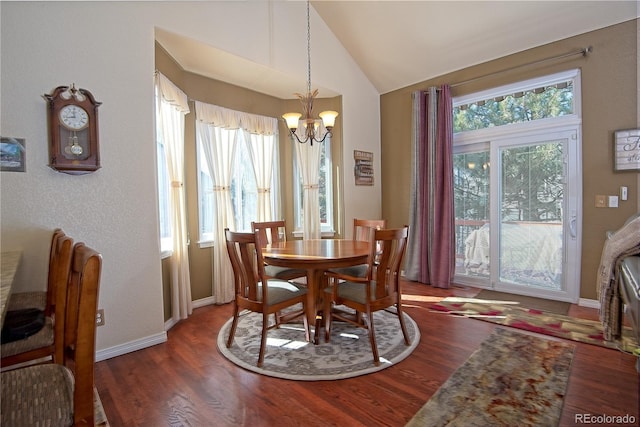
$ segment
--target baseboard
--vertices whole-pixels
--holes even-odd
[[[170,318],[165,324],[165,331],[161,333],[130,342],[105,349],[96,352],[96,362],[115,357],[156,345],[167,341],[167,336],[166,331],[170,329],[179,322]],[[206,297],[192,302],[193,308],[198,308],[214,304],[214,297]]]
[[[163,332],[137,340],[131,341],[127,343],[101,350],[96,352],[96,362],[112,358],[159,344],[163,343],[167,341],[167,334],[163,330]]]
[[[590,308],[600,309],[600,302],[597,300],[580,298],[577,305]]]
[[[205,306],[215,304],[213,296],[210,297],[207,297],[200,299],[192,301],[192,304],[193,308],[199,308]]]

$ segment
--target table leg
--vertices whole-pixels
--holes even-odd
[[[306,308],[309,325],[315,329],[316,325],[316,316],[318,315],[319,299],[322,291],[324,280],[324,270],[308,269],[307,272],[307,306]],[[314,344],[318,344],[317,339],[317,334],[313,333],[314,339],[313,340]]]

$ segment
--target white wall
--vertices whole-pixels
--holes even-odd
[[[154,31],[155,26],[193,38],[292,75],[306,76],[305,2],[239,2],[0,2],[0,135],[26,138],[27,156],[26,173],[1,172],[0,177],[1,249],[23,249],[23,262],[18,273],[16,290],[43,288],[46,275],[50,230],[61,226],[67,233],[101,252],[104,257],[99,306],[105,310],[106,325],[98,328],[97,347],[101,359],[164,340],[164,330],[156,200],[153,111]],[[343,95],[344,186],[345,218],[380,216],[380,176],[375,187],[355,187],[352,170],[354,149],[374,152],[376,171],[380,171],[379,95],[312,9],[313,55],[325,60],[313,63],[313,78],[318,86],[330,87]],[[56,86],[72,84],[90,90],[102,105],[99,109],[102,169],[90,175],[73,176],[55,172],[48,167],[45,93],[50,93]]]

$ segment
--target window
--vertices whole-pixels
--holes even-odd
[[[220,129],[221,139],[228,141],[235,137],[231,134],[237,132],[237,142],[233,158],[230,189],[232,208],[236,231],[251,231],[251,222],[258,218],[257,211],[257,199],[258,191],[248,146],[244,131]],[[210,246],[214,239],[214,219],[215,211],[213,191],[213,180],[208,169],[200,140],[198,140],[198,153],[197,157],[200,224],[199,222],[200,246]],[[271,205],[275,206],[278,189],[276,184],[277,168],[277,153],[274,160],[271,189]],[[264,138],[276,138],[272,134]]]
[[[563,74],[546,80],[535,80],[531,82],[508,86],[497,90],[487,91],[460,98],[455,104],[453,110],[454,119],[453,124],[455,133],[544,119],[571,115],[576,113],[574,105],[574,77]]]
[[[333,202],[332,170],[331,147],[331,138],[328,136],[322,144],[322,148],[320,154],[319,201],[320,210],[321,232],[323,236],[334,235]],[[304,221],[303,214],[303,189],[297,156],[294,155],[294,162],[293,171],[294,181],[293,185],[295,221],[295,234],[301,233]],[[292,138],[292,144],[299,144],[296,140]]]
[[[157,152],[158,184],[158,199],[159,217],[161,248],[162,256],[165,257],[169,255],[173,248],[172,234],[170,212],[170,183],[165,144],[162,138],[162,132],[159,128],[160,121],[156,119],[156,142]],[[156,102],[158,106],[157,112],[162,111],[161,104],[165,102],[160,99],[162,98],[156,85]]]

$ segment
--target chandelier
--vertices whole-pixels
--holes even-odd
[[[302,106],[302,113],[287,113],[282,116],[285,120],[291,136],[296,138],[301,143],[309,142],[311,146],[315,142],[322,142],[329,136],[335,123],[335,119],[339,114],[334,111],[323,111],[318,116],[323,120],[314,119],[312,114],[313,106],[313,102],[318,93],[317,89],[312,91],[311,86],[311,58],[310,35],[310,1],[307,0],[307,57],[308,61],[307,90],[306,95],[298,93],[293,94],[299,98]],[[304,130],[304,134],[302,138],[297,134],[297,129],[302,116]],[[321,120],[327,132],[321,135],[320,124]]]

